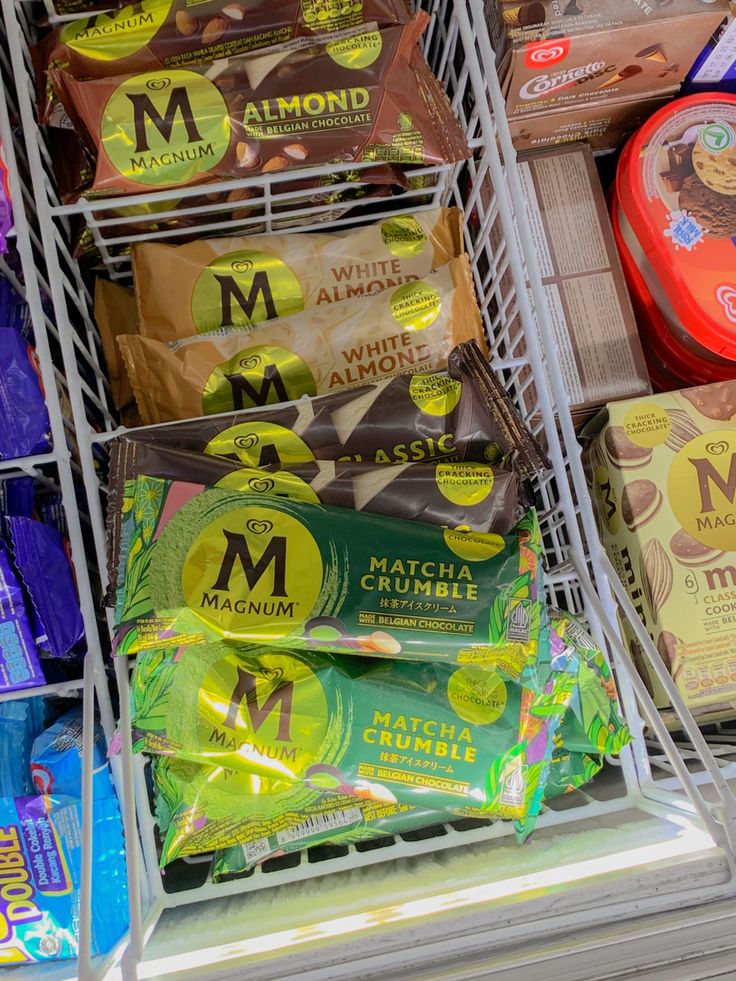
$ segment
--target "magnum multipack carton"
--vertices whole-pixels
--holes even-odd
[[[736,715],[736,419],[736,382],[726,382],[611,404],[597,422],[601,426],[587,450],[586,463],[594,496],[602,541],[637,611],[684,698],[700,720]],[[660,708],[668,708],[668,697],[642,656],[630,626],[624,624],[629,647]]]

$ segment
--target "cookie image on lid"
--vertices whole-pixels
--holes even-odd
[[[612,464],[619,469],[635,469],[645,467],[652,459],[652,448],[643,447],[636,444],[627,437],[622,426],[612,426],[606,432],[604,440],[607,453]]]
[[[709,419],[717,421],[730,421],[736,411],[736,380],[719,382],[683,391],[682,396],[693,405],[700,414]]]
[[[736,145],[728,149],[714,153],[710,151],[698,140],[693,148],[692,160],[695,171],[702,182],[712,190],[724,195],[736,195]]]
[[[736,235],[736,194],[724,194],[714,190],[703,182],[699,176],[692,174],[684,179],[679,195],[679,203],[681,210],[688,212],[710,236],[717,238],[729,238]]]
[[[711,548],[707,545],[696,540],[685,531],[681,529],[670,539],[670,550],[673,556],[679,564],[687,568],[695,568],[710,564],[725,553],[717,549]]]
[[[652,520],[659,511],[662,505],[663,499],[662,493],[652,481],[647,479],[639,479],[632,482],[624,488],[621,501],[621,513],[624,521],[631,532],[638,530]]]

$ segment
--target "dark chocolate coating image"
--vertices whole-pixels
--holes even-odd
[[[703,228],[706,233],[716,238],[729,238],[736,235],[736,195],[721,194],[706,186],[696,174],[690,174],[683,182],[679,197],[680,208],[690,213]]]

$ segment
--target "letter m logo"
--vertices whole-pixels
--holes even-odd
[[[195,123],[186,87],[179,86],[171,90],[165,111],[162,116],[147,93],[126,93],[133,107],[136,145],[135,152],[150,151],[146,119],[150,121],[166,142],[170,143],[175,120],[179,112],[186,128],[188,143],[196,142],[202,139]]]
[[[223,722],[224,727],[235,729],[240,708],[244,701],[253,733],[257,732],[270,714],[279,708],[277,739],[281,741],[291,741],[290,732],[290,725],[293,703],[294,682],[279,683],[270,691],[262,704],[258,703],[256,680],[255,676],[243,668],[237,667],[237,681],[231,697],[227,715]]]
[[[713,500],[712,492],[715,488],[725,497],[729,504],[733,506],[736,495],[736,454],[732,454],[728,474],[725,480],[709,459],[694,459],[690,458],[690,462],[696,470],[701,500],[701,513],[711,513],[716,510]]]
[[[273,565],[273,586],[270,595],[286,597],[286,555],[287,539],[282,536],[274,536],[269,542],[259,558],[254,561],[244,534],[223,530],[226,541],[226,548],[217,578],[211,588],[226,591],[230,589],[230,581],[236,562],[240,563],[250,590],[254,589],[271,565]]]

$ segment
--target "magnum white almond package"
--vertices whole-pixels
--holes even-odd
[[[295,314],[311,307],[328,307],[342,300],[361,297],[418,280],[463,253],[462,214],[458,208],[446,208],[407,215],[396,215],[365,227],[340,232],[267,235],[194,241],[180,246],[157,242],[138,243],[131,250],[141,335],[167,341],[226,328],[250,329],[261,321]]]
[[[485,348],[480,314],[475,299],[468,257],[462,256],[432,274],[354,303],[343,302],[312,309],[257,326],[253,331],[224,330],[168,342],[135,334],[117,338],[145,425],[260,406],[327,393],[402,373],[431,372],[446,368],[449,354],[458,343],[472,339]]]

